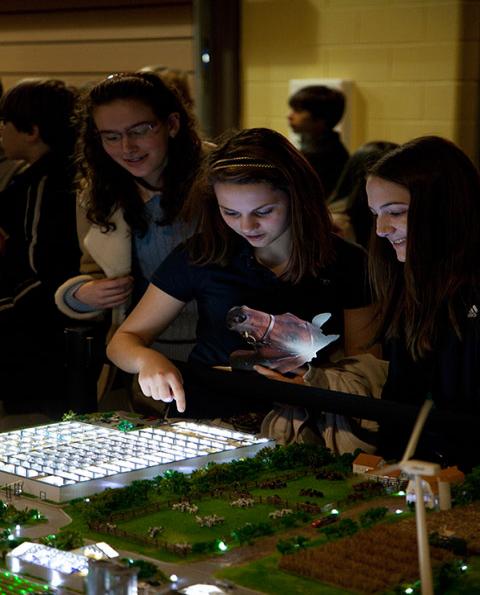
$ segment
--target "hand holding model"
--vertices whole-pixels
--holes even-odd
[[[230,362],[233,369],[252,370],[254,365],[261,365],[282,373],[290,372],[311,361],[320,350],[339,338],[339,335],[325,335],[320,327],[331,317],[330,313],[319,314],[309,323],[290,313],[274,315],[252,309],[246,306],[232,308],[227,315],[227,325],[229,329],[239,332],[254,349],[248,350],[236,350],[230,356]]]

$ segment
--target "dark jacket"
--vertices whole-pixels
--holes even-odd
[[[322,182],[326,198],[331,194],[349,157],[349,153],[343,144],[338,133],[330,129],[317,138],[313,138],[302,140],[301,151],[315,170]]]
[[[466,470],[480,464],[480,434],[477,429],[480,418],[480,319],[477,306],[472,306],[460,322],[461,339],[446,321],[438,329],[432,352],[419,361],[413,361],[401,339],[392,340],[387,344],[389,364],[389,374],[382,393],[383,399],[420,406],[429,395],[433,400],[435,410],[444,414],[445,422],[431,426],[428,419],[420,439],[415,457],[437,462],[445,466],[455,464]],[[387,458],[399,458],[405,449],[412,427],[398,421],[392,424],[384,424],[380,432],[380,452]]]
[[[49,318],[57,313],[53,300],[53,294],[58,285],[78,269],[80,253],[76,232],[75,195],[73,189],[73,172],[63,158],[58,158],[49,153],[15,177],[0,195],[0,226],[7,237],[5,253],[0,260],[0,312],[15,309],[24,309],[26,304],[35,302],[35,308],[47,308]]]
[[[21,405],[20,410],[28,409],[27,402],[38,400],[38,395],[43,389],[56,400],[61,389],[60,375],[63,368],[63,329],[68,319],[59,312],[54,303],[54,290],[78,270],[80,255],[76,230],[75,194],[73,187],[73,169],[65,159],[49,153],[14,177],[0,196],[0,229],[7,238],[4,251],[0,258],[0,333],[2,338],[0,348],[0,400]],[[58,380],[58,390],[53,389]]]

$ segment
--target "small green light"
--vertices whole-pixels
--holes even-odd
[[[119,430],[123,432],[127,432],[135,428],[135,424],[127,420],[122,420],[117,426]]]
[[[223,552],[227,551],[228,547],[226,543],[225,542],[220,540],[217,545],[218,550],[222,552]]]

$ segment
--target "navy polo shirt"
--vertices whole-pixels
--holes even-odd
[[[198,308],[197,343],[190,356],[190,360],[209,365],[229,365],[229,354],[235,350],[249,347],[237,332],[228,330],[226,323],[227,312],[234,306],[245,306],[273,314],[291,313],[310,322],[318,313],[331,312],[333,317],[322,327],[325,333],[343,335],[343,310],[362,307],[371,303],[367,279],[366,252],[361,248],[334,235],[335,262],[321,270],[318,277],[307,277],[297,284],[280,280],[267,268],[259,264],[255,259],[252,246],[240,238],[238,250],[227,266],[211,265],[192,265],[184,247],[180,246],[169,255],[152,276],[151,283],[173,297],[184,302],[196,300]]]

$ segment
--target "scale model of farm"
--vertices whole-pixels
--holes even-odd
[[[155,477],[164,470],[174,468],[187,473],[212,461],[224,461],[251,455],[267,444],[268,440],[228,429],[189,422],[176,422],[155,427],[145,427],[126,432],[71,420],[9,432],[2,434],[0,449],[0,481],[2,485],[21,482],[23,491],[38,497],[58,502],[63,502],[96,493],[108,488],[121,487],[135,480]]]
[[[466,592],[480,592],[474,568],[480,568],[478,530],[480,515],[480,467],[466,477],[457,469],[441,469],[438,474],[420,478],[424,493],[419,508],[418,489],[408,496],[409,474],[399,466],[408,465],[423,469],[427,464],[404,457],[400,464],[388,465],[379,457],[362,453],[335,455],[321,445],[301,444],[279,446],[250,434],[214,426],[181,421],[169,424],[143,418],[125,419],[113,413],[1,434],[0,449],[0,479],[5,500],[0,510],[0,551],[14,581],[26,580],[12,573],[26,574],[40,581],[41,592],[75,592],[106,593],[102,586],[114,576],[128,584],[132,594],[149,588],[170,589],[186,593],[200,567],[211,586],[239,584],[262,593],[322,593],[328,584],[338,592],[383,593],[397,588],[407,593],[449,592],[450,584],[463,586]],[[419,525],[410,508],[423,510],[423,502],[437,509],[425,515],[424,532],[431,561],[432,580],[426,581],[418,564],[415,540]],[[59,506],[37,501],[38,510],[15,509],[14,499],[21,505],[32,501],[21,493],[65,503]],[[59,522],[30,534],[23,524],[46,523],[52,511],[62,511]],[[85,539],[97,541],[93,561],[84,549]],[[442,483],[452,484],[451,499],[442,498]],[[98,559],[107,546],[111,553]],[[188,562],[196,562],[191,574]],[[372,557],[378,569],[372,572]]]

